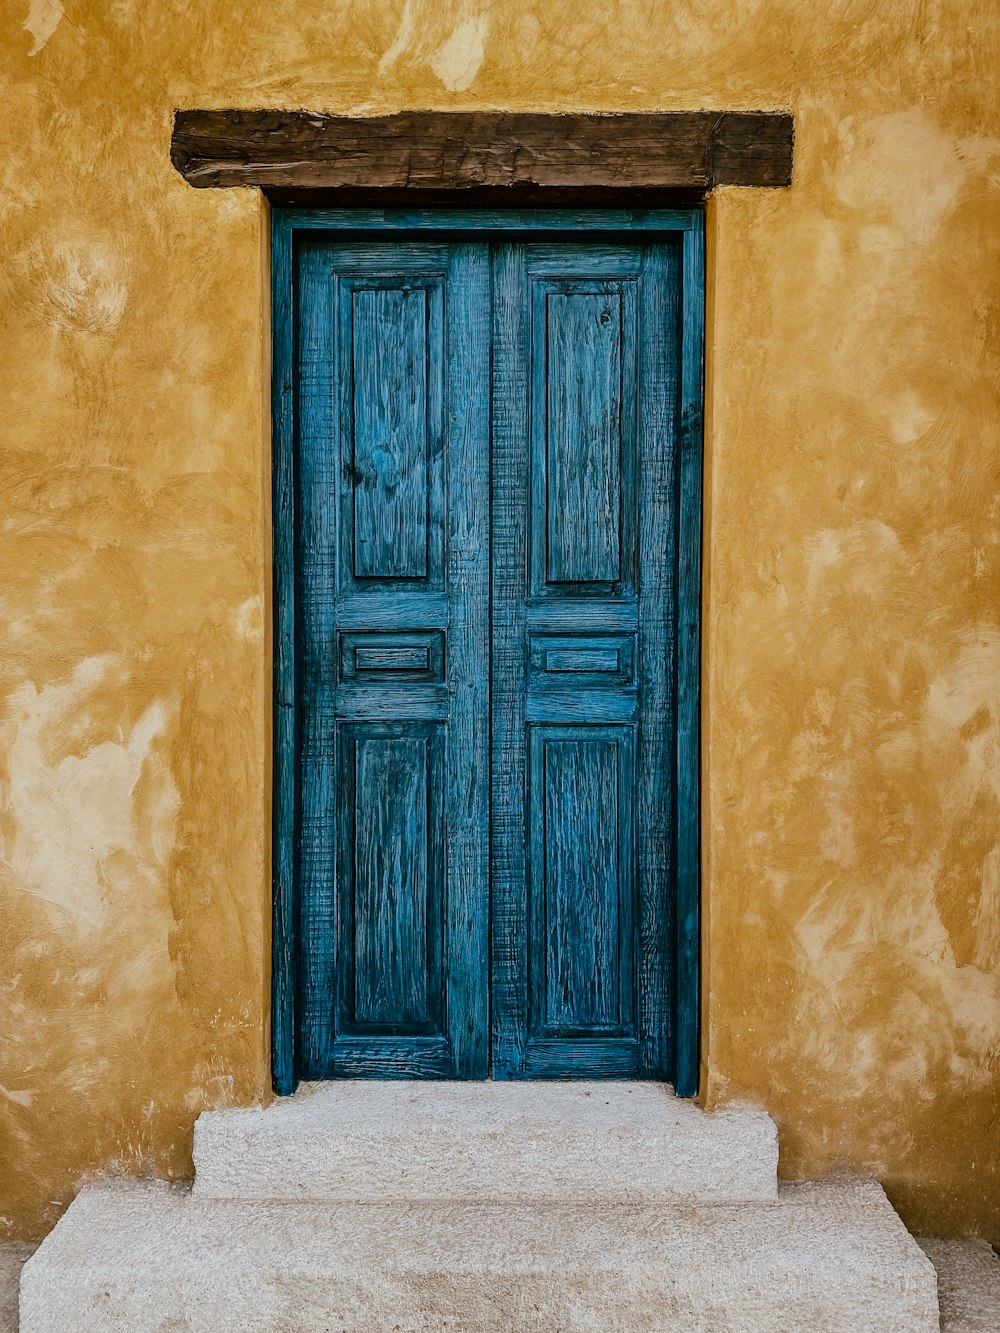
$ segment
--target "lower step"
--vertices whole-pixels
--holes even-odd
[[[510,1330],[650,1333],[654,1330],[840,1333],[938,1333],[934,1268],[907,1234],[878,1185],[852,1182],[781,1187],[778,1203],[705,1208],[622,1205],[285,1204],[196,1200],[182,1187],[125,1182],[87,1188],[22,1271],[20,1333],[163,1333],[319,1333],[323,1331]]]
[[[677,1099],[666,1084],[634,1082],[488,1082],[339,1081],[304,1086],[298,1094],[265,1107],[203,1113],[195,1126],[195,1193],[197,1197],[348,1201],[607,1202],[693,1201],[703,1203],[775,1200],[777,1191],[777,1138],[774,1124],[765,1113],[744,1107],[706,1114],[690,1102]]]

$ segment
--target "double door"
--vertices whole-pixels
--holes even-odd
[[[678,1030],[678,602],[684,250],[673,237],[484,240],[474,236],[366,238],[315,231],[294,246],[293,342],[295,687],[293,917],[294,1066],[297,1077],[668,1078],[676,1075]]]

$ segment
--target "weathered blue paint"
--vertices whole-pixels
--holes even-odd
[[[494,402],[493,861],[493,984],[494,1074],[499,1077],[669,1077],[673,1055],[672,856],[674,655],[680,247],[663,244],[507,244],[498,248],[495,265],[494,362],[498,391]],[[557,672],[550,670],[546,640],[555,644]]]
[[[484,247],[411,242],[332,245],[322,240],[298,246],[297,451],[299,508],[295,557],[299,604],[300,816],[296,885],[299,986],[296,1065],[301,1076],[484,1077],[488,1069],[488,772],[489,268]]]
[[[383,213],[321,210],[274,212],[276,673],[274,1076],[282,1093],[300,1077],[486,1077],[500,1077],[672,1077],[681,1094],[697,1090],[698,810],[697,723],[703,257],[700,213]]]
[[[704,216],[696,212],[682,242],[682,326],[679,439],[677,623],[675,766],[677,789],[674,828],[675,864],[675,919],[673,952],[676,960],[674,1086],[679,1095],[695,1096],[699,1083],[700,887],[700,670],[703,402],[705,277]]]

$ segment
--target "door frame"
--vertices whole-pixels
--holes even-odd
[[[674,1091],[691,1098],[698,1092],[700,1012],[700,649],[705,289],[704,212],[701,208],[620,210],[598,209],[353,209],[273,207],[271,217],[273,628],[272,1004],[271,1021],[272,1079],[278,1095],[291,1094],[298,1083],[295,1012],[298,986],[297,875],[297,824],[299,811],[298,642],[295,580],[296,488],[295,354],[295,238],[318,230],[401,238],[432,233],[502,239],[594,235],[636,239],[638,234],[678,235],[681,248],[681,361],[678,441],[675,797],[672,818],[676,885],[672,942],[675,1028]]]

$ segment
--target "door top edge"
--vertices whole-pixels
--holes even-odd
[[[700,232],[705,224],[703,207],[668,209],[482,209],[428,208],[424,209],[312,208],[273,206],[271,216],[272,232],[305,232],[318,230],[412,232],[442,231],[471,233],[518,234],[537,232],[584,233],[599,231],[636,232]]]

